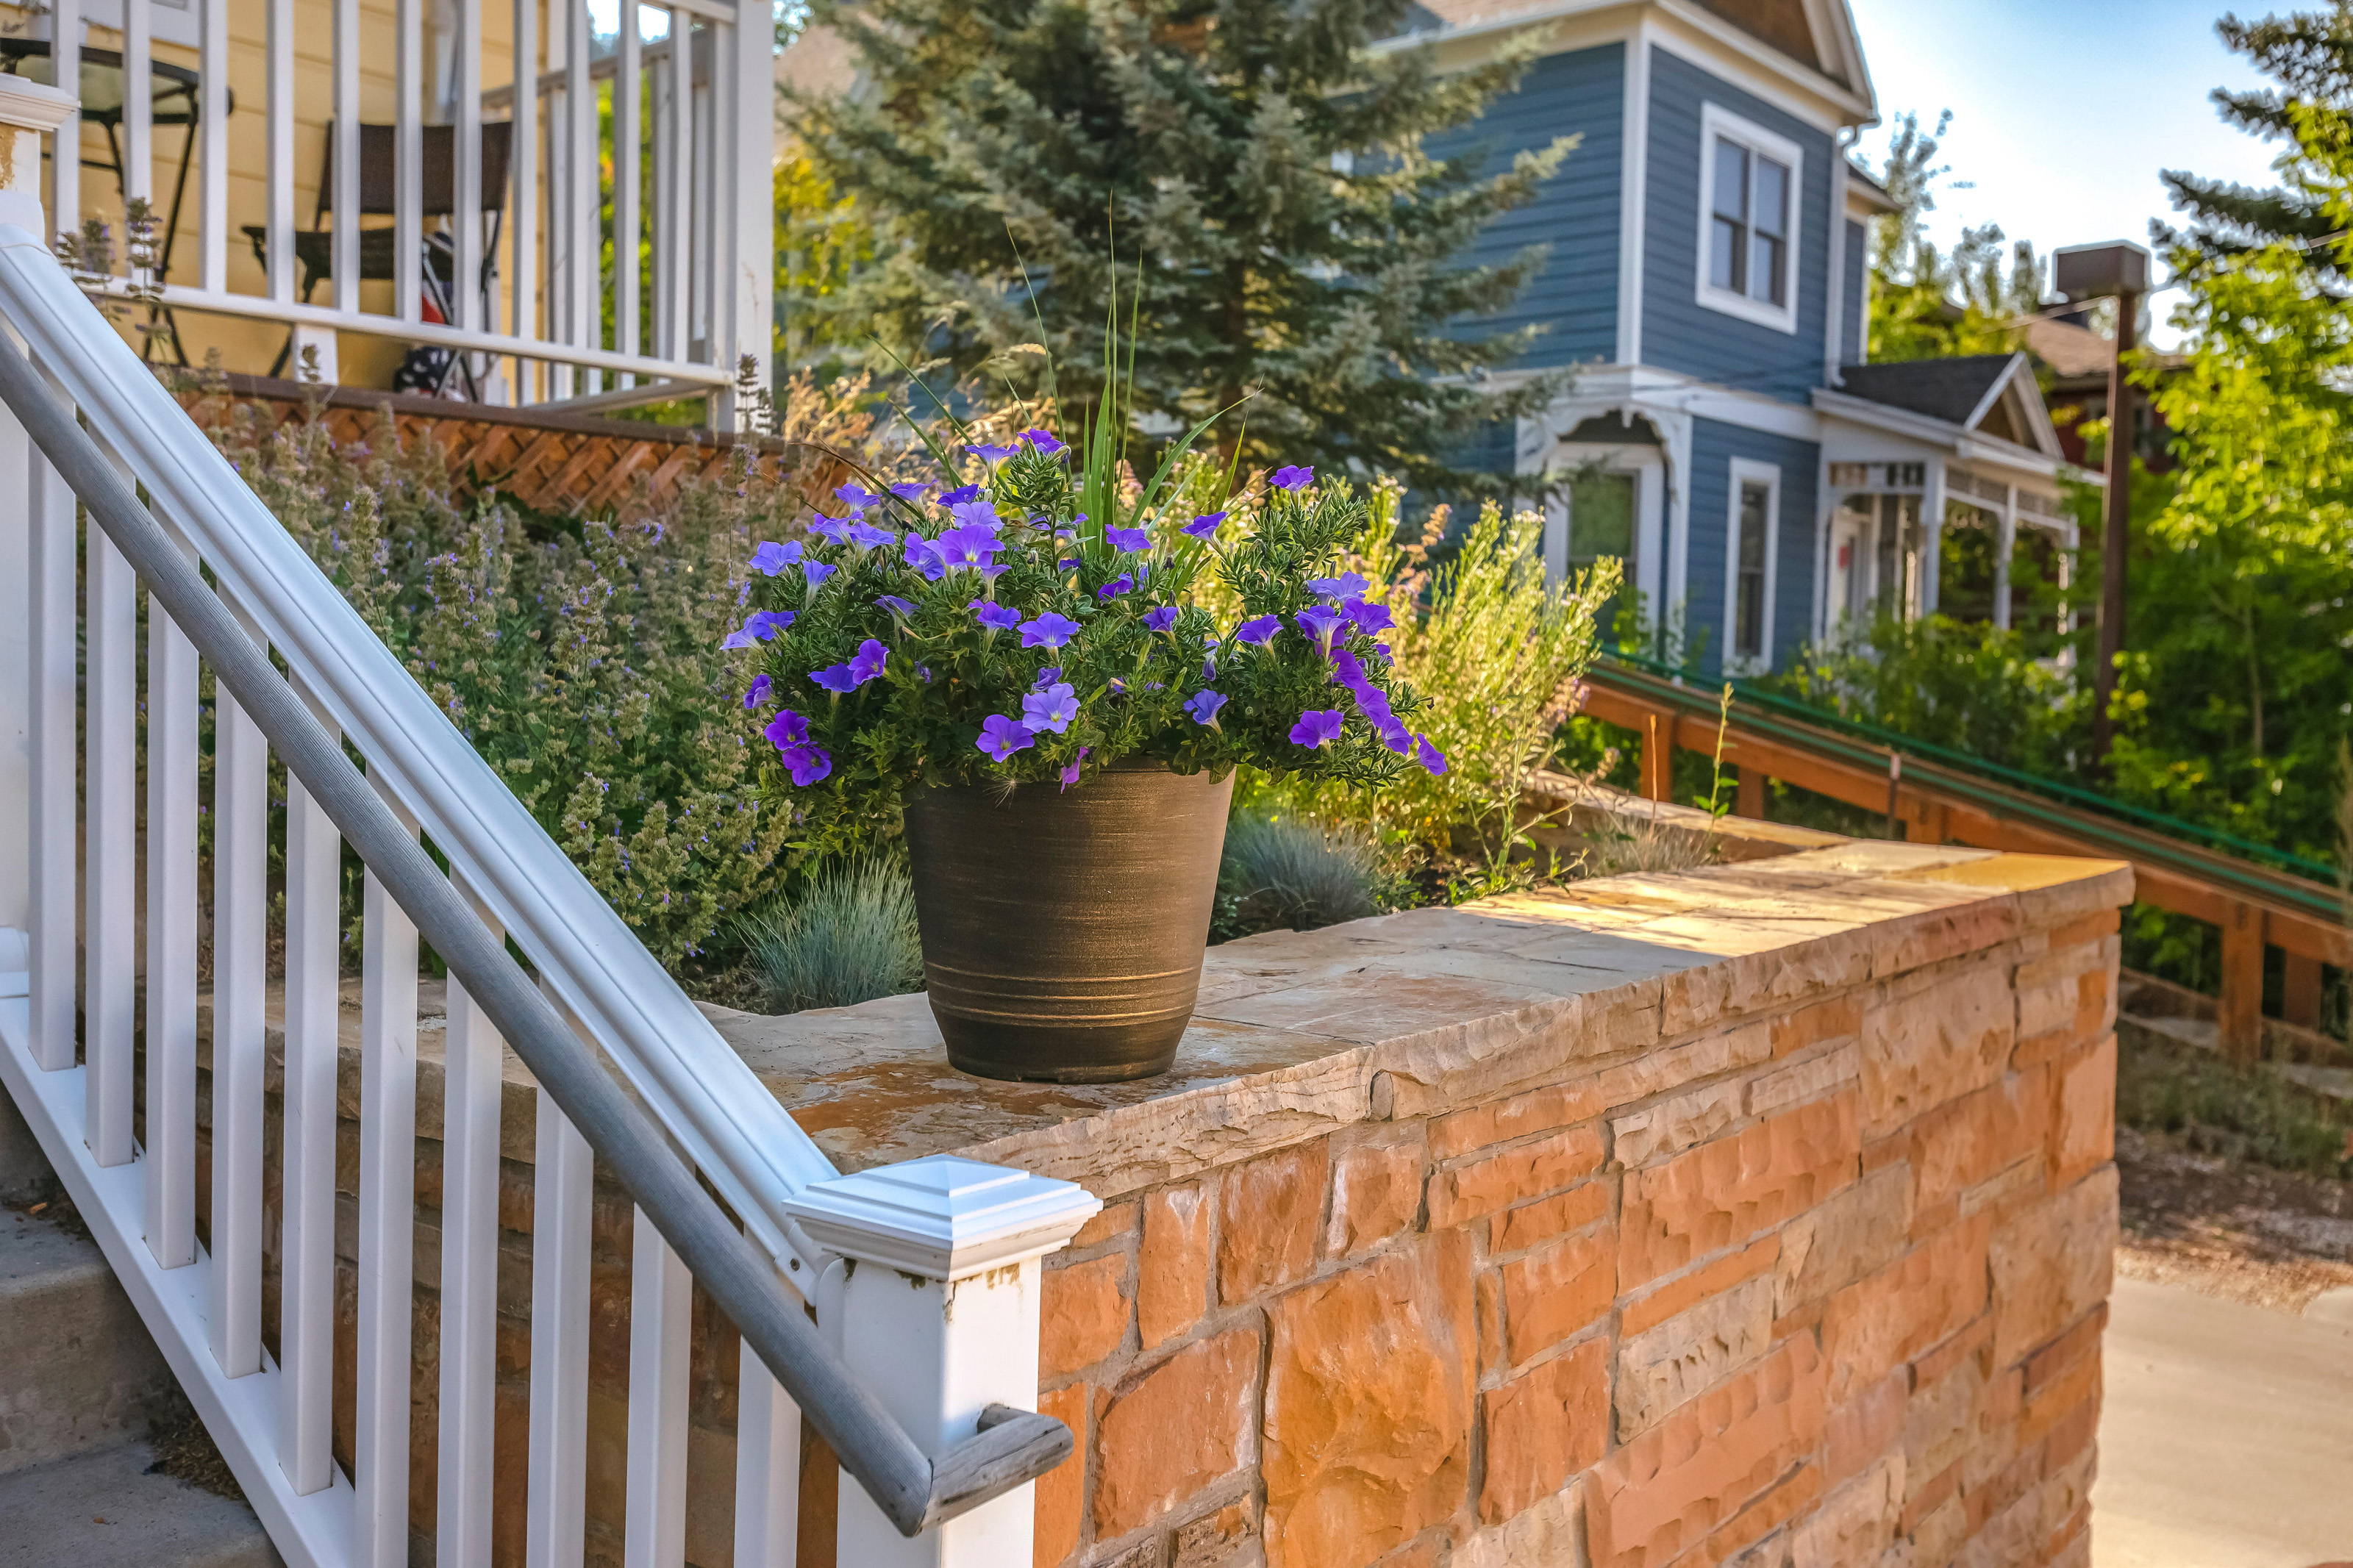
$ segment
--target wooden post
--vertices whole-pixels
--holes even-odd
[[[1653,711],[1645,715],[1646,722],[1641,743],[1639,789],[1642,797],[1655,801],[1668,801],[1672,793],[1672,717]]]
[[[2318,958],[2291,952],[2284,953],[2283,1009],[2282,1016],[2286,1023],[2306,1029],[2319,1028],[2322,994],[2323,966]]]
[[[1753,764],[1741,764],[1738,771],[1738,786],[1736,814],[1743,817],[1761,821],[1767,819],[1767,778],[1761,768]]]
[[[2222,1048],[2232,1060],[2246,1063],[2255,1061],[2261,1051],[2263,964],[2263,932],[2262,910],[2245,902],[2232,902],[2225,910],[2223,921],[2220,1019]]]
[[[1909,843],[1942,844],[1947,841],[1947,807],[1944,803],[1914,796],[1915,808],[1905,819],[1905,837]]]

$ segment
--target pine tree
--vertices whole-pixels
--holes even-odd
[[[2175,202],[2192,220],[2187,235],[2158,230],[2158,243],[2214,261],[2280,241],[2316,245],[2344,231],[2343,193],[2308,177],[2308,171],[2353,142],[2353,0],[2336,0],[2327,11],[2272,15],[2253,23],[2230,14],[2216,25],[2224,45],[2250,59],[2280,86],[2239,93],[2219,89],[2211,96],[2226,121],[2255,135],[2285,143],[2283,184],[2263,190],[2179,171],[2164,171],[2161,176]],[[2348,280],[2332,268],[2332,283],[2340,289]]]
[[[1367,51],[1403,25],[1407,0],[818,0],[812,17],[845,35],[868,89],[793,104],[815,172],[857,199],[879,225],[877,260],[830,299],[797,303],[838,321],[832,342],[864,335],[905,359],[1084,405],[1102,386],[1108,305],[1117,289],[1122,361],[1132,352],[1136,416],[1146,431],[1190,425],[1229,407],[1213,437],[1250,463],[1294,462],[1391,472],[1436,489],[1467,483],[1458,455],[1473,431],[1549,402],[1558,384],[1546,378],[1500,389],[1487,374],[1525,353],[1532,331],[1477,332],[1457,323],[1498,312],[1523,291],[1546,253],[1534,246],[1493,265],[1466,265],[1461,253],[1493,217],[1528,202],[1572,146],[1567,139],[1491,171],[1483,145],[1436,156],[1423,141],[1467,125],[1524,71],[1529,55],[1441,75],[1427,48]]]

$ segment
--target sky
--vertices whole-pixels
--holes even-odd
[[[2176,168],[2250,184],[2269,184],[2272,147],[2221,121],[2208,95],[2217,87],[2248,88],[2261,79],[2252,65],[2223,48],[2213,29],[2224,0],[1851,0],[1883,123],[1863,132],[1855,153],[1874,170],[1883,166],[1894,118],[1909,109],[1928,127],[1946,108],[1955,116],[1938,158],[1968,189],[1943,188],[1928,222],[1929,237],[1947,246],[1964,226],[1998,222],[2009,237],[2031,239],[2042,255],[2058,247],[2117,239],[2147,243],[2149,220],[2173,216],[2158,172]],[[2160,292],[2154,300],[2158,342],[2168,343],[2168,298]],[[2237,8],[2259,16],[2273,7],[2257,1]]]

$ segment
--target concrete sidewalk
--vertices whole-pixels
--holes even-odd
[[[2116,1279],[2105,1351],[2105,1398],[2092,1518],[2093,1568],[2310,1568],[2353,1560],[2353,1322],[2309,1321],[2163,1285]]]

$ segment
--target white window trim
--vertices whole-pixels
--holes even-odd
[[[1695,258],[1695,300],[1699,306],[1794,335],[1798,330],[1799,258],[1803,229],[1804,159],[1801,146],[1711,101],[1702,107],[1699,195]],[[1709,278],[1715,173],[1715,144],[1720,136],[1786,164],[1790,169],[1788,232],[1784,258],[1784,306],[1714,287]]]
[[[1736,457],[1729,461],[1725,543],[1722,666],[1728,675],[1768,669],[1773,658],[1782,473],[1780,466]],[[1735,647],[1739,575],[1739,539],[1741,498],[1745,483],[1763,483],[1767,489],[1762,611],[1758,655],[1741,654]]]

